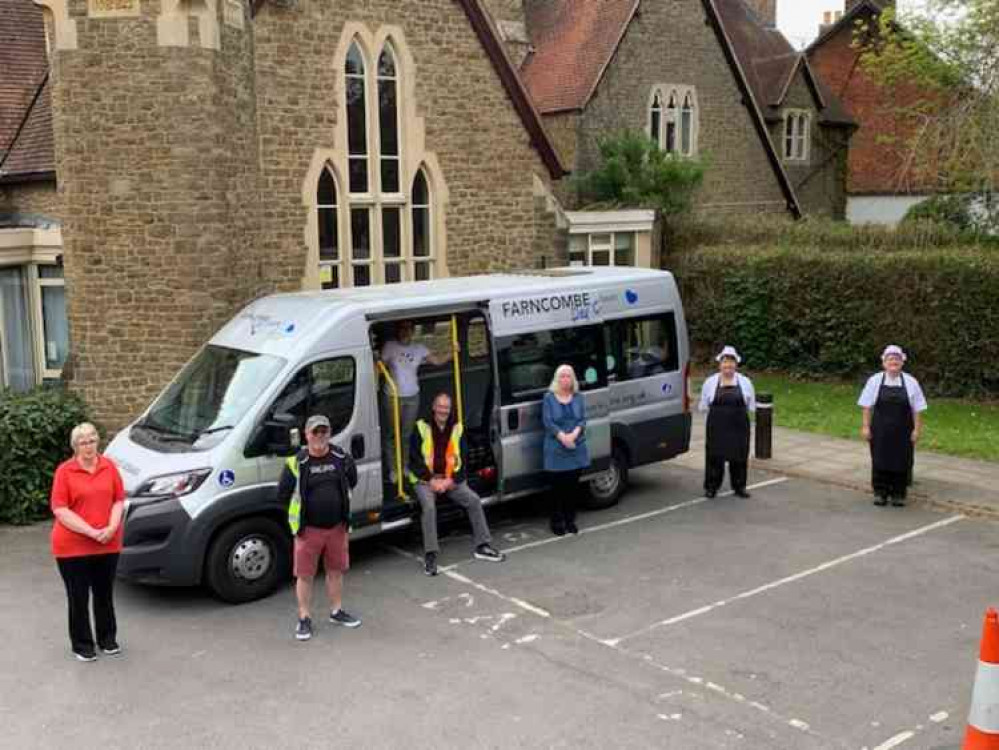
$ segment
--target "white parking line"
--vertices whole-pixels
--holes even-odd
[[[615,646],[624,641],[650,632],[656,629],[688,620],[740,600],[747,599],[777,588],[803,579],[881,550],[893,545],[909,540],[947,526],[965,518],[959,514],[889,539],[880,543],[826,562],[814,567],[746,591],[736,595],[658,622],[623,636],[604,640],[607,646]]]
[[[707,497],[702,496],[697,498],[647,512],[626,517],[605,523],[580,529],[579,536],[597,532],[641,521],[686,508],[695,506],[710,501]],[[560,537],[554,536],[503,549],[502,552],[508,554],[546,545],[570,540],[573,535],[567,535]],[[747,486],[747,489],[755,489],[778,484],[788,481],[788,477],[780,477]],[[734,494],[730,491],[718,494],[720,498]]]

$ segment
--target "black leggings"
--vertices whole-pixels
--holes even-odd
[[[94,652],[95,646],[90,619],[90,595],[93,591],[93,606],[98,644],[106,648],[116,643],[116,622],[113,601],[113,587],[119,555],[115,553],[73,557],[57,558],[56,562],[66,588],[69,612],[69,633],[73,651],[81,653]]]
[[[551,487],[552,504],[551,525],[556,528],[564,528],[569,524],[575,524],[576,514],[577,497],[580,490],[579,481],[582,471],[577,469],[568,471],[548,472],[548,480]]]

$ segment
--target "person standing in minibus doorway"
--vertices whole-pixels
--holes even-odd
[[[51,533],[51,548],[66,589],[69,613],[69,634],[73,653],[78,660],[89,663],[97,659],[97,647],[105,655],[117,655],[121,650],[117,640],[117,627],[113,598],[113,586],[123,538],[122,521],[124,511],[125,489],[119,472],[113,461],[99,453],[99,434],[91,423],[82,423],[73,428],[69,437],[74,456],[59,465],[54,475],[50,501],[55,520]],[[96,630],[96,645],[91,627],[90,611],[91,592]]]
[[[420,403],[420,389],[418,370],[425,361],[436,366],[452,361],[450,353],[442,356],[434,354],[421,344],[413,343],[414,323],[407,320],[395,323],[395,338],[385,342],[380,351],[380,357],[389,369],[397,390],[399,399],[400,430],[402,458],[401,463],[404,473],[409,465],[409,441],[419,415]],[[384,446],[389,484],[396,483],[396,449],[391,387],[385,382],[382,398],[383,415],[382,419],[383,433],[386,437]]]
[[[749,412],[755,412],[755,389],[750,379],[737,371],[742,358],[733,346],[725,346],[715,358],[720,371],[708,377],[703,384],[700,402],[700,411],[707,412],[706,427],[706,455],[704,485],[705,495],[709,498],[715,497],[724,479],[725,463],[729,465],[730,484],[735,495],[742,498],[751,497],[746,488],[750,439],[750,427]]]
[[[294,554],[293,561],[298,609],[298,620],[294,636],[301,641],[309,640],[313,634],[313,624],[310,612],[313,586],[320,556],[324,564],[331,623],[350,628],[359,627],[362,621],[342,609],[342,588],[343,574],[349,567],[349,545],[350,491],[356,486],[358,478],[356,466],[351,456],[330,442],[331,428],[328,418],[322,414],[308,417],[305,427],[307,447],[288,459],[278,484],[277,499],[281,505],[287,504],[289,525],[294,536]]]
[[[557,536],[562,536],[566,533],[577,534],[576,518],[577,494],[580,490],[579,481],[582,471],[590,466],[590,457],[586,439],[586,414],[584,397],[579,392],[578,381],[571,365],[563,364],[556,369],[553,379],[543,400],[543,423],[545,434],[543,445],[543,465],[551,488],[552,506],[550,525],[552,532]]]
[[[875,496],[874,505],[883,506],[890,501],[893,506],[904,506],[914,461],[914,451],[922,430],[922,413],[928,406],[918,380],[902,373],[907,354],[898,345],[888,345],[882,353],[883,371],[872,375],[867,381],[857,404],[863,409],[861,434],[869,442],[872,460],[872,488]]]

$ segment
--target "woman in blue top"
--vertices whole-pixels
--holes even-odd
[[[543,402],[543,422],[545,430],[543,461],[552,490],[553,502],[551,529],[556,536],[563,536],[567,531],[576,535],[576,494],[579,490],[579,479],[582,471],[591,464],[585,434],[586,416],[584,398],[579,393],[578,382],[572,367],[566,363],[557,368]]]

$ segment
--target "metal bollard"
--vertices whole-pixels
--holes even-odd
[[[773,395],[768,393],[757,394],[756,412],[755,457],[764,460],[772,458],[773,410]]]

